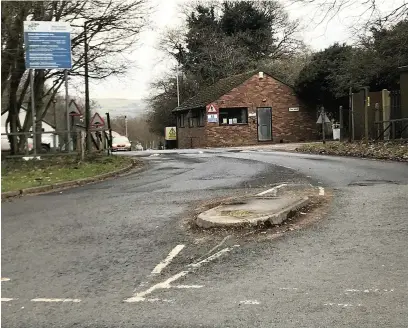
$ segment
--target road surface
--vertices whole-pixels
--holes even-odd
[[[262,150],[235,150],[200,150],[127,153],[131,156],[144,156],[149,165],[146,171],[99,183],[54,193],[27,197],[2,203],[2,325],[6,327],[227,327],[408,327],[408,166],[402,163],[273,152]],[[247,234],[236,232],[203,232],[188,225],[193,210],[206,202],[234,195],[255,194],[283,182],[311,183],[333,193],[333,197],[326,215],[309,226],[283,234],[280,238],[273,238],[269,233]]]

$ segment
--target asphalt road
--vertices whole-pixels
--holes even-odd
[[[144,156],[149,165],[146,171],[91,185],[44,195],[26,197],[2,203],[2,327],[303,327],[408,327],[408,164],[264,151],[191,150],[182,152],[127,153],[132,156]],[[312,183],[334,193],[326,214],[311,225],[283,234],[278,238],[269,233],[249,234],[225,231],[208,233],[193,229],[188,224],[192,210],[208,201],[230,196],[260,192],[282,182]]]

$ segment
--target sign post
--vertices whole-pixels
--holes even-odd
[[[327,116],[325,112],[325,110],[323,106],[321,108],[319,117],[316,123],[318,124],[322,124],[322,132],[323,144],[327,143],[326,142],[325,137],[325,124],[331,122],[329,118]]]
[[[178,140],[177,139],[177,128],[175,127],[166,127],[165,130],[165,140],[170,141]]]
[[[64,73],[66,94],[66,114],[68,137],[68,148],[70,143],[70,137],[69,128],[70,130],[68,107],[68,86],[67,69],[71,69],[72,65],[71,52],[71,44],[70,27],[69,23],[65,22],[37,21],[24,21],[24,39],[26,56],[25,61],[26,68],[31,70],[31,93],[33,124],[32,128],[33,136],[34,155],[36,150],[35,137],[35,121],[34,84],[34,69],[66,69]]]

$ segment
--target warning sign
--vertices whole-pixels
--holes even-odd
[[[318,119],[316,123],[318,124],[322,124],[323,119],[322,118],[322,114],[320,114]],[[328,118],[326,114],[324,114],[324,123],[329,123],[331,122],[329,118]]]
[[[81,111],[79,106],[76,104],[75,100],[72,99],[70,103],[68,109],[70,117],[71,116],[81,116],[83,115]]]
[[[177,140],[177,132],[176,127],[166,127],[165,130],[165,140]]]
[[[105,122],[101,116],[100,117],[99,113],[95,113],[93,117],[92,118],[90,123],[91,127],[97,128],[101,128],[105,126]]]
[[[218,107],[214,104],[209,104],[211,105],[207,105],[207,114],[218,114]]]

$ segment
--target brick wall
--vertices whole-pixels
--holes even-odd
[[[292,89],[286,85],[265,74],[263,79],[259,79],[258,73],[241,85],[235,88],[214,102],[219,108],[242,107],[248,107],[248,114],[256,114],[256,107],[272,107],[272,132],[273,140],[270,142],[283,142],[316,140],[317,136],[316,121],[316,116],[314,111],[308,111],[305,107],[299,100]],[[252,117],[248,117],[248,124],[220,126],[219,123],[211,123],[205,122],[205,127],[199,127],[189,128],[187,122],[184,128],[178,128],[178,148],[191,148],[193,139],[193,148],[202,147],[218,147],[229,146],[252,145],[265,142],[258,142],[258,137],[257,116]],[[299,107],[299,112],[289,112],[289,107]]]
[[[201,148],[206,147],[206,141],[205,128],[203,127],[198,127],[190,128],[189,129],[188,124],[187,121],[184,128],[177,127],[178,139],[178,148],[186,149],[187,148]]]
[[[258,73],[251,78],[214,102],[221,108],[236,107],[248,107],[248,114],[256,114],[256,107],[272,107],[272,130],[273,142],[287,141],[296,141],[315,140],[317,137],[315,119],[313,112],[308,112],[305,107],[299,100],[292,89],[286,85],[265,74],[263,79],[259,79]],[[248,117],[248,125],[243,125],[221,126],[217,123],[207,123],[206,127],[207,145],[211,147],[224,146],[228,146],[251,145],[265,142],[258,142],[257,121],[257,117]],[[289,107],[300,107],[299,112],[289,112]]]

